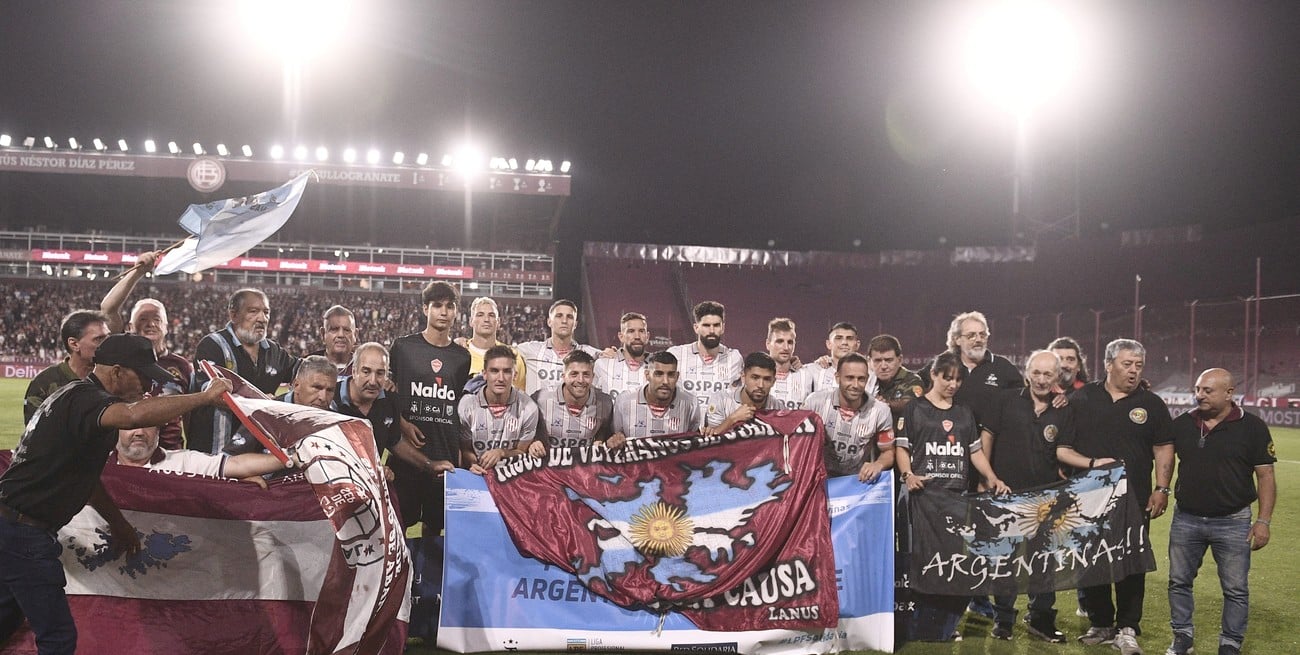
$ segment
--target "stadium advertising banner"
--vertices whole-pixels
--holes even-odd
[[[456,171],[431,168],[317,163],[307,165],[300,163],[207,157],[142,155],[119,153],[40,151],[11,148],[0,150],[0,171],[146,177],[187,179],[193,188],[204,193],[215,192],[229,181],[279,184],[309,170],[315,172],[317,181],[324,184],[429,190],[465,191],[550,196],[570,196],[570,177],[566,175],[486,171],[467,179]]]
[[[839,608],[832,627],[803,630],[773,629],[740,631],[702,630],[680,612],[659,614],[646,610],[623,608],[589,590],[574,574],[520,554],[483,478],[458,472],[447,477],[447,535],[442,612],[437,646],[457,652],[498,651],[676,651],[780,654],[836,652],[846,650],[893,650],[893,482],[888,473],[874,484],[862,484],[853,477],[834,478],[825,484],[833,558],[833,579]],[[733,595],[736,600],[775,600],[782,586],[791,586],[797,578],[777,575],[762,579],[747,592],[743,584]]]
[[[225,270],[252,270],[272,272],[346,274],[374,276],[425,277],[456,279],[471,279],[475,277],[475,268],[467,266],[341,261],[310,260],[252,257],[238,257],[214,268]],[[95,251],[33,249],[30,254],[31,261],[45,263],[100,265],[134,265],[138,256],[130,253]]]

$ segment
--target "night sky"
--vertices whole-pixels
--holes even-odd
[[[308,65],[296,109],[287,108],[280,64],[237,19],[235,2],[11,2],[0,5],[0,132],[23,136],[127,138],[136,150],[145,137],[182,142],[325,145],[338,154],[346,145],[439,154],[469,134],[490,154],[573,160],[574,194],[564,207],[560,237],[573,242],[587,239],[828,249],[931,248],[941,244],[994,244],[1009,240],[1013,119],[942,73],[956,50],[949,17],[958,3],[898,2],[356,2],[339,44]],[[1084,231],[1200,222],[1212,228],[1300,215],[1300,3],[1164,2],[1084,2],[1070,7],[1090,40],[1085,74],[1068,81],[1034,116],[1031,144],[1033,195],[1026,206],[1045,217],[1073,208],[1075,164]]]

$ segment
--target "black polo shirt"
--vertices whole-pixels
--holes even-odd
[[[993,391],[997,389],[1015,389],[1024,387],[1024,381],[1019,369],[1006,358],[986,350],[984,358],[973,368],[968,370],[964,379],[954,398],[954,402],[971,408],[977,421],[982,424],[994,396]],[[919,373],[927,391],[931,385],[930,366],[926,365]]]
[[[1051,402],[1057,394],[1052,393],[1044,413],[1036,414],[1032,395],[1028,387],[1017,390],[1003,390],[996,393],[985,423],[981,426],[993,435],[991,464],[995,474],[1013,490],[1017,491],[1053,483],[1059,481],[1058,468],[1055,452],[1057,442],[1063,439],[1072,441],[1074,429],[1073,405],[1058,408],[1052,407]]]
[[[393,450],[401,437],[399,416],[400,412],[396,397],[381,390],[379,396],[372,404],[368,414],[362,412],[360,408],[352,403],[349,395],[352,382],[351,376],[340,378],[337,396],[335,402],[338,412],[345,415],[370,421],[377,446],[381,449]]]
[[[108,406],[122,400],[107,392],[93,373],[86,378],[61,387],[46,399],[35,412],[35,421],[29,422],[14,452],[12,464],[0,477],[0,502],[11,509],[38,519],[56,530],[69,522],[87,503],[110,453],[114,450],[117,440],[117,429],[100,426],[100,418]]]
[[[1213,517],[1230,515],[1248,506],[1258,498],[1254,474],[1255,467],[1271,465],[1276,462],[1274,445],[1267,425],[1257,416],[1243,412],[1239,406],[1234,405],[1229,416],[1209,430],[1205,430],[1199,411],[1188,412],[1173,420],[1172,427],[1175,451],[1179,461],[1175,492],[1178,509],[1199,516]]]
[[[1058,439],[1058,447],[1069,446],[1085,457],[1092,458],[1110,457],[1124,460],[1129,480],[1140,503],[1151,494],[1155,446],[1172,443],[1171,418],[1165,402],[1155,393],[1140,387],[1130,394],[1114,401],[1105,387],[1105,378],[1086,385],[1068,396],[1070,403],[1074,408],[1075,430],[1071,439]]]
[[[206,335],[197,346],[194,361],[194,383],[190,391],[198,392],[208,380],[198,363],[203,360],[208,360],[232,370],[264,393],[273,395],[281,384],[292,383],[299,360],[285,352],[277,342],[264,338],[259,344],[257,361],[252,359],[237,338],[232,325],[228,323],[225,329]],[[226,441],[238,427],[238,423],[228,411],[210,406],[203,406],[192,411],[186,424],[187,448],[204,452],[219,453],[226,445]]]

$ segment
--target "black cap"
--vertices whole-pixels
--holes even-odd
[[[94,357],[94,364],[110,366],[117,365],[132,369],[142,377],[163,384],[175,381],[176,377],[158,365],[152,343],[143,336],[131,334],[115,334],[109,336],[97,347]]]

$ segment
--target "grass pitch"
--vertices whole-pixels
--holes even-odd
[[[1300,565],[1294,551],[1300,544],[1293,529],[1300,520],[1300,429],[1274,428],[1272,432],[1278,452],[1277,477],[1280,496],[1273,517],[1271,543],[1253,555],[1251,575],[1251,610],[1245,652],[1266,655],[1300,652],[1300,631],[1293,630],[1300,615],[1296,600],[1300,597]],[[899,651],[907,655],[972,654],[1014,655],[1041,654],[1083,655],[1115,652],[1108,646],[1084,647],[1073,640],[1087,628],[1087,621],[1072,615],[1076,605],[1074,591],[1058,593],[1058,627],[1069,635],[1070,644],[1054,645],[1035,640],[1018,624],[1011,642],[990,639],[991,621],[969,615],[960,628],[964,641],[945,644],[910,643]],[[1157,571],[1148,575],[1143,627],[1139,642],[1148,654],[1163,653],[1171,640],[1167,594],[1167,551],[1169,514],[1152,522],[1152,537],[1157,549]],[[1213,560],[1207,555],[1196,586],[1196,652],[1215,653],[1222,601]],[[0,379],[0,449],[13,448],[22,432],[22,397],[27,380]],[[413,647],[408,653],[427,654],[443,652],[429,647]]]

